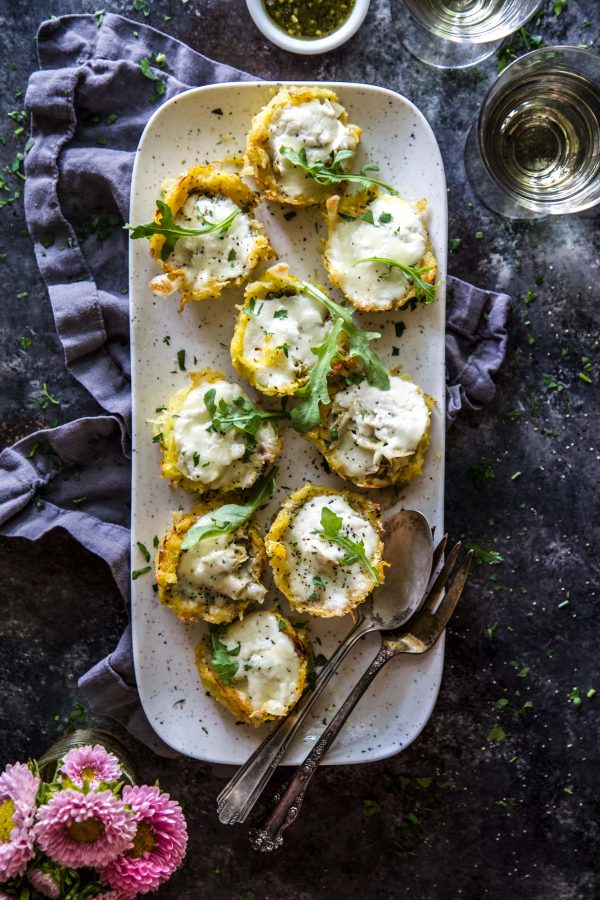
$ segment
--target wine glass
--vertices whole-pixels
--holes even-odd
[[[465,151],[465,163],[468,177],[477,196],[489,208],[509,218],[530,218],[582,211],[600,203],[600,57],[596,52],[569,46],[558,46],[536,50],[514,61],[499,76],[484,97],[478,119],[471,128]]]
[[[504,39],[522,27],[539,8],[539,0],[401,0],[397,5],[397,14],[400,27],[400,38],[403,44],[412,55],[429,65],[441,69],[464,68],[478,63],[492,55]]]

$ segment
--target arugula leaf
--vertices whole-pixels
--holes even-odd
[[[224,631],[221,629],[214,629],[211,634],[212,656],[210,663],[211,666],[223,684],[230,684],[239,668],[239,662],[231,658],[239,655],[241,647],[240,642],[236,649],[228,649],[224,643],[220,640],[220,636]]]
[[[357,260],[351,265],[355,266],[362,263],[370,262],[379,263],[386,266],[389,274],[392,268],[397,268],[401,270],[405,276],[414,286],[418,296],[422,298],[425,305],[434,302],[437,285],[425,282],[420,276],[424,273],[430,271],[432,267],[419,267],[409,266],[395,260],[383,257],[370,257]]]
[[[160,214],[160,220],[134,226],[128,223],[124,225],[125,229],[129,230],[131,239],[149,238],[156,234],[162,235],[166,238],[161,249],[161,260],[166,261],[175,248],[176,244],[180,237],[204,235],[218,230],[223,235],[242,211],[239,207],[232,211],[226,218],[219,222],[212,222],[202,216],[203,224],[198,228],[187,228],[176,224],[171,208],[163,201],[157,200],[157,208]]]
[[[365,331],[354,323],[351,312],[334,301],[313,285],[303,281],[303,290],[326,306],[334,319],[341,319],[343,323],[342,329],[348,337],[349,345],[349,357],[359,356],[363,361],[366,376],[369,384],[383,390],[389,390],[390,384],[388,371],[375,352],[371,350],[369,345],[371,341],[380,337],[379,333]]]
[[[265,411],[260,409],[250,400],[242,396],[235,398],[231,404],[222,398],[216,405],[215,401],[216,391],[213,387],[204,396],[204,402],[211,418],[211,427],[220,434],[225,434],[233,427],[254,437],[265,420],[284,417],[287,415],[279,411]]]
[[[307,432],[321,423],[320,410],[320,403],[328,404],[330,400],[327,384],[327,377],[334,359],[340,356],[338,345],[338,338],[344,323],[340,317],[334,322],[332,330],[324,342],[310,350],[317,356],[317,362],[310,371],[308,380],[304,386],[297,391],[295,396],[300,396],[308,398],[292,410],[290,417],[294,428],[303,433]]]
[[[366,569],[373,580],[378,584],[382,581],[378,572],[367,558],[363,541],[355,542],[340,532],[343,522],[342,518],[338,516],[327,507],[323,507],[321,514],[321,522],[322,530],[319,534],[332,542],[337,543],[346,554],[341,561],[341,565],[350,565],[358,561]]]
[[[307,157],[306,148],[302,147],[298,152],[292,148],[283,146],[280,149],[280,154],[295,166],[301,169],[320,185],[337,185],[344,181],[358,183],[364,186],[375,185],[383,188],[393,195],[397,195],[398,191],[389,184],[371,177],[365,173],[380,170],[376,164],[367,164],[362,167],[360,173],[348,173],[343,170],[342,163],[354,156],[353,150],[338,150],[330,166],[320,161],[309,164]]]
[[[275,487],[276,468],[272,468],[266,475],[255,484],[249,493],[245,504],[226,504],[211,511],[211,522],[203,525],[197,524],[190,528],[183,541],[181,547],[182,551],[187,551],[201,540],[231,533],[236,530],[242,525],[262,506],[272,497]]]
[[[332,331],[323,343],[311,349],[318,358],[316,365],[311,369],[307,383],[297,391],[295,396],[308,398],[291,412],[292,425],[303,434],[321,423],[319,403],[328,404],[330,401],[327,385],[327,378],[333,359],[341,357],[336,342],[341,331],[348,337],[348,356],[362,359],[368,383],[382,390],[389,390],[390,384],[388,371],[379,358],[370,347],[370,341],[380,337],[380,333],[364,331],[354,323],[351,312],[333,301],[319,289],[307,282],[302,282],[303,291],[325,305],[332,317],[334,325]]]

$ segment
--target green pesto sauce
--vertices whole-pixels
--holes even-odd
[[[316,39],[327,36],[335,31],[346,21],[354,5],[354,0],[263,0],[263,5],[269,17],[283,31],[294,38],[307,39]]]

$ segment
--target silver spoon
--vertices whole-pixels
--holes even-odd
[[[384,542],[385,546],[384,558],[390,565],[386,570],[386,580],[357,611],[357,622],[321,671],[312,690],[304,694],[294,709],[265,739],[243,766],[239,769],[218,797],[219,820],[225,824],[243,823],[251,812],[264,788],[283,757],[296,732],[345,656],[360,638],[370,632],[391,630],[398,627],[412,615],[422,599],[432,572],[433,554],[432,534],[425,516],[414,510],[403,510],[390,517],[385,524]]]

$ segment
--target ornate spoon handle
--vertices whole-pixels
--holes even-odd
[[[220,821],[225,824],[232,824],[244,822],[256,803],[262,791],[283,757],[295,734],[315,702],[345,656],[354,645],[357,640],[375,627],[372,621],[366,621],[361,619],[350,632],[323,669],[316,681],[313,690],[305,693],[289,716],[280,723],[274,731],[269,734],[249,759],[237,772],[218,797],[218,811]]]
[[[330,722],[309,754],[295,773],[282,794],[277,794],[274,799],[274,807],[260,825],[250,831],[251,843],[254,849],[262,851],[273,851],[283,844],[283,831],[298,817],[307,787],[319,764],[363,694],[377,674],[390,657],[389,653],[382,648]]]

